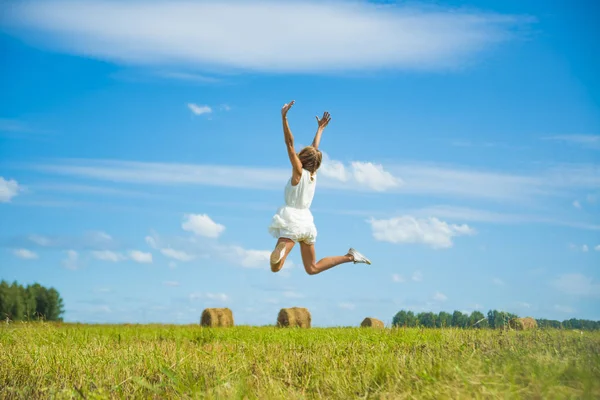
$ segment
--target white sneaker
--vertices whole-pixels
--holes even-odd
[[[352,257],[353,255],[354,263],[354,264],[359,263],[365,263],[369,265],[371,265],[371,261],[353,248],[350,248],[348,252]]]
[[[278,264],[284,256],[285,255],[286,247],[285,242],[284,244],[283,242],[278,244],[271,254],[270,258],[270,262],[273,266],[274,265]]]

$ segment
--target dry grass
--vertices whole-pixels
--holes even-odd
[[[233,327],[234,325],[233,312],[228,308],[208,308],[203,311],[201,318],[201,325],[205,327]]]
[[[311,328],[311,315],[308,309],[304,308],[294,307],[292,308],[287,308],[281,309],[278,315],[277,321],[277,325],[281,327],[288,327]]]
[[[130,325],[15,324],[0,326],[0,398],[39,399],[109,398],[200,399],[481,399],[600,399],[600,332],[583,332],[548,330],[512,331],[402,328],[396,329],[331,328],[287,329],[264,327],[203,328],[199,326]]]
[[[512,329],[521,330],[527,330],[537,328],[537,322],[534,318],[528,317],[524,317],[526,318],[516,318],[512,319],[509,321],[509,325]]]
[[[384,322],[380,320],[375,318],[367,317],[362,321],[361,326],[362,327],[385,328],[384,327]]]

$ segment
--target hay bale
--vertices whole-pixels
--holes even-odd
[[[384,322],[375,318],[367,317],[362,321],[361,326],[362,327],[385,328],[384,327]]]
[[[232,311],[228,308],[208,308],[203,311],[201,318],[201,325],[207,327],[230,327],[234,326],[234,321]]]
[[[311,315],[308,309],[304,308],[294,307],[292,308],[285,308],[281,309],[278,315],[277,322],[277,326],[282,327],[290,327],[311,328]]]
[[[534,318],[530,317],[526,317],[524,318],[514,318],[509,321],[509,325],[512,329],[521,330],[527,330],[537,328],[537,322]]]

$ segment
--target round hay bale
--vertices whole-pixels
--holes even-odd
[[[294,307],[292,308],[285,308],[281,309],[278,315],[277,322],[277,326],[282,327],[288,327],[311,328],[311,315],[308,309],[304,308]]]
[[[384,327],[384,322],[375,318],[367,317],[362,321],[361,326],[362,327],[385,328]]]
[[[537,328],[537,322],[534,318],[530,317],[526,317],[524,318],[514,318],[509,321],[509,325],[512,329],[521,330],[527,330]]]
[[[234,326],[234,321],[232,311],[228,308],[208,308],[203,311],[201,318],[201,325],[205,327],[230,327]]]

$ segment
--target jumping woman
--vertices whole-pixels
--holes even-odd
[[[327,257],[316,262],[315,245],[317,233],[310,207],[315,193],[317,173],[322,161],[322,153],[318,148],[323,131],[331,119],[330,114],[326,111],[320,120],[317,116],[318,128],[311,146],[307,146],[297,154],[294,147],[294,139],[288,124],[287,113],[296,101],[292,101],[281,108],[284,137],[288,155],[292,166],[292,175],[287,184],[284,191],[285,205],[281,207],[273,217],[268,231],[278,240],[270,258],[271,270],[276,273],[281,270],[288,255],[297,241],[300,243],[302,259],[306,272],[310,275],[314,275],[341,264],[350,262],[372,264],[369,260],[351,247],[346,255]]]

